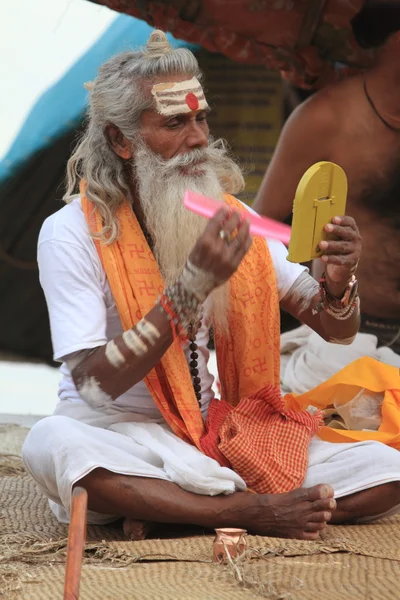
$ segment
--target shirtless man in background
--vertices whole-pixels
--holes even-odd
[[[357,271],[362,307],[361,332],[372,333],[378,337],[378,346],[389,346],[400,355],[400,117],[400,4],[396,3],[399,9],[391,14],[389,35],[378,53],[374,67],[365,73],[326,87],[308,99],[293,112],[284,127],[279,142],[256,199],[254,207],[260,214],[283,221],[290,215],[297,186],[302,176],[309,167],[319,161],[331,161],[341,166],[347,174],[349,187],[346,212],[357,221],[363,240],[363,254]],[[313,273],[318,279],[323,269],[320,261],[314,261]],[[369,28],[372,37],[380,38]]]

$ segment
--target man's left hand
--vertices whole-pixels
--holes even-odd
[[[336,238],[335,240],[321,241],[320,248],[323,253],[321,257],[326,266],[325,271],[327,279],[327,286],[332,295],[339,297],[343,294],[351,277],[355,273],[360,258],[362,242],[360,234],[354,218],[347,216],[341,216],[332,218],[332,223],[327,224],[324,229],[329,235]]]

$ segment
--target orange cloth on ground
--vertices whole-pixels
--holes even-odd
[[[288,408],[301,411],[311,405],[322,410],[332,403],[335,398],[340,399],[341,405],[351,400],[357,393],[362,388],[376,392],[384,392],[384,397],[381,409],[382,413],[382,421],[378,431],[340,430],[324,426],[319,430],[318,434],[323,440],[333,442],[355,442],[367,440],[376,440],[400,450],[400,376],[399,369],[382,363],[369,357],[364,357],[355,361],[315,388],[301,395],[287,394],[284,399]]]
[[[230,281],[229,332],[223,332],[215,325],[217,358],[223,398],[211,402],[205,428],[194,391],[188,365],[179,339],[172,344],[159,363],[145,376],[145,382],[159,410],[175,434],[238,473],[254,491],[261,493],[278,493],[297,488],[303,483],[308,463],[308,449],[311,438],[318,428],[321,420],[305,411],[297,412],[286,409],[280,394],[280,345],[279,302],[274,268],[266,241],[255,237],[251,248]],[[156,262],[130,204],[126,201],[117,212],[121,233],[118,240],[108,245],[96,242],[97,249],[107,276],[124,331],[130,329],[153,308],[158,297],[164,289],[164,284]],[[98,232],[102,229],[101,216],[85,196],[85,183],[81,183],[82,206],[91,231]],[[226,195],[225,202],[232,207],[243,210],[243,206],[232,196]]]

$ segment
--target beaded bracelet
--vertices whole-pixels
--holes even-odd
[[[156,306],[159,310],[161,312],[165,315],[167,319],[170,323],[174,341],[178,337],[182,337],[182,332],[181,330],[179,318],[175,311],[172,303],[170,298],[166,295],[162,294],[158,299]]]
[[[359,297],[357,296],[353,302],[349,306],[339,309],[329,306],[329,305],[324,308],[325,312],[334,318],[338,320],[346,320],[352,316],[355,310],[359,305]]]
[[[359,298],[357,294],[352,302],[346,306],[341,305],[340,300],[330,297],[326,287],[326,279],[322,277],[319,283],[319,300],[316,305],[312,310],[312,314],[316,315],[323,311],[338,320],[346,320],[352,316],[357,306],[359,306]]]
[[[181,275],[174,284],[167,287],[157,302],[158,307],[167,317],[171,324],[173,331],[174,338],[178,336],[183,340],[194,339],[200,327],[203,314],[203,303],[211,291],[216,287],[217,283],[213,274],[204,270],[199,268],[188,260]]]
[[[174,338],[178,337],[184,342],[189,338],[193,339],[197,332],[200,326],[202,318],[202,304],[182,286],[179,280],[165,290],[158,300],[157,305],[162,312],[166,315],[171,324],[173,332]]]

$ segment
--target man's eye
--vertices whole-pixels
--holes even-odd
[[[171,129],[174,129],[178,127],[180,123],[177,119],[170,121],[167,123],[167,127]]]
[[[198,121],[202,122],[207,120],[207,114],[205,113],[201,113],[197,115],[197,121]]]

